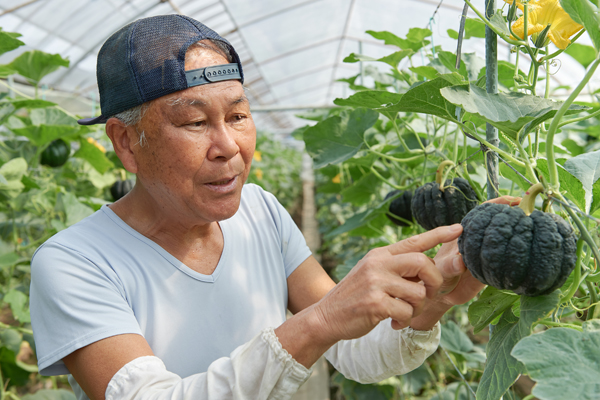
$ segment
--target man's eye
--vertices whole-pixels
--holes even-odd
[[[244,115],[235,115],[233,118],[235,122],[239,122],[245,120],[247,117]]]
[[[194,122],[188,125],[190,125],[195,127],[199,127],[204,126],[205,122],[206,121],[197,121],[195,122]]]

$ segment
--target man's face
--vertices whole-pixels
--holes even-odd
[[[145,132],[145,142],[134,148],[138,178],[155,202],[169,214],[174,214],[185,218],[186,223],[199,224],[230,218],[238,209],[243,185],[248,176],[255,147],[256,130],[242,85],[239,81],[230,80],[193,87],[158,99],[152,102],[137,130]],[[226,59],[216,53],[205,50],[186,56],[186,70],[228,63]]]

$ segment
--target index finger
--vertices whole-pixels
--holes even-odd
[[[455,224],[454,225],[439,227],[430,231],[417,235],[387,246],[388,251],[393,255],[415,252],[421,253],[432,248],[441,243],[451,242],[459,237],[463,229],[461,224]]]

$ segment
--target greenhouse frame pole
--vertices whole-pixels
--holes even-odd
[[[486,63],[486,87],[487,93],[493,94],[498,93],[498,57],[497,36],[486,24],[485,33]],[[486,152],[487,186],[487,196],[488,200],[498,197],[498,161],[497,154],[491,150]],[[486,125],[486,140],[494,146],[498,147],[499,143],[498,130],[488,122]],[[495,11],[495,0],[485,0],[485,14],[487,19],[491,19]]]

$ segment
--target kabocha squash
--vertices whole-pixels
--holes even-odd
[[[112,196],[114,201],[116,201],[123,197],[132,190],[135,184],[133,180],[120,180],[111,185],[110,192]]]
[[[413,194],[411,191],[406,191],[402,192],[399,190],[393,190],[387,194],[385,198],[386,200],[399,195],[400,196],[391,201],[388,211],[386,214],[392,223],[399,226],[409,226],[413,219],[411,208],[411,202]]]
[[[572,228],[561,216],[534,210],[535,196],[543,190],[542,184],[536,184],[530,188],[519,207],[513,207],[503,204],[485,203],[470,211],[462,221],[463,232],[458,241],[458,247],[466,266],[473,276],[481,282],[499,289],[510,290],[520,295],[535,296],[548,294],[564,284],[576,264],[576,238]]]
[[[436,174],[436,182],[430,182],[418,188],[413,195],[411,203],[412,214],[417,222],[425,229],[430,230],[442,226],[450,225],[461,222],[465,215],[478,204],[476,193],[470,185],[468,181],[462,178],[455,178],[452,180],[445,180],[443,186],[443,171],[445,166],[454,164],[450,161],[445,161],[440,164]]]
[[[52,167],[59,167],[65,164],[69,157],[70,153],[70,147],[63,139],[58,139],[53,141],[45,148],[41,154],[40,160],[40,164]]]

